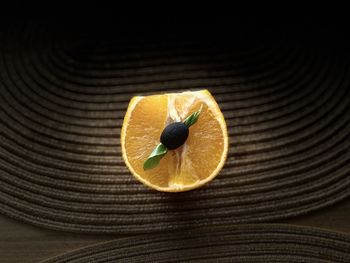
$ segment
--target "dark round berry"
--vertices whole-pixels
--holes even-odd
[[[176,122],[168,125],[163,131],[160,138],[161,143],[170,150],[176,149],[184,144],[189,134],[189,130],[187,126],[184,123],[180,122]]]

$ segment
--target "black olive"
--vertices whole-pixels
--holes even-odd
[[[161,143],[170,150],[176,149],[184,144],[189,134],[189,130],[187,126],[182,122],[176,122],[168,125],[163,131],[160,138]]]

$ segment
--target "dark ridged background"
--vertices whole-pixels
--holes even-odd
[[[54,263],[73,262],[251,262],[306,262],[310,263],[331,262],[350,262],[350,252],[349,247],[350,239],[347,235],[316,229],[302,227],[281,225],[262,225],[250,225],[202,229],[196,229],[189,231],[155,235],[146,235],[128,238],[123,238],[70,252],[45,261]]]
[[[336,33],[328,32],[335,41],[323,37],[324,32],[310,26],[301,33],[295,28],[265,27],[239,29],[236,25],[217,30],[214,26],[204,29],[200,25],[184,26],[184,30],[143,25],[125,28],[119,25],[107,25],[57,23],[51,19],[47,21],[9,22],[2,26],[0,56],[0,213],[43,227],[59,230],[89,233],[140,233],[223,224],[267,222],[310,212],[337,202],[350,194],[350,165],[349,138],[350,132],[349,57]],[[125,166],[120,153],[120,129],[127,105],[132,96],[172,91],[210,89],[225,115],[230,137],[230,148],[226,165],[217,178],[202,189],[185,193],[173,194],[156,192],[145,187],[135,180]]]

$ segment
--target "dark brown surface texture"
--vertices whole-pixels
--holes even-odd
[[[29,263],[44,260],[75,249],[81,248],[88,245],[93,245],[103,241],[109,241],[120,237],[120,235],[96,235],[76,234],[60,232],[39,228],[0,216],[0,229],[1,233],[0,240],[0,248],[1,262],[7,263],[24,261]],[[290,224],[321,228],[325,230],[330,230],[340,232],[346,234],[350,234],[350,214],[349,216],[350,205],[349,198],[329,208],[321,209],[310,214],[296,217],[285,220],[279,220],[278,223]]]
[[[247,27],[245,31],[232,26],[219,31],[214,27],[204,28],[194,25],[183,30],[171,28],[141,26],[127,29],[117,25],[108,25],[58,23],[53,20],[8,22],[0,29],[0,212],[4,215],[44,228],[78,233],[127,235],[163,232],[221,225],[236,229],[235,224],[270,222],[280,222],[333,205],[349,196],[350,168],[349,136],[350,132],[349,55],[339,41],[323,39],[323,32],[309,27],[302,34],[295,28]],[[226,165],[216,180],[199,190],[176,194],[161,193],[145,188],[130,175],[122,160],[119,139],[122,120],[130,98],[135,95],[208,88],[217,100],[226,118],[230,139],[230,149]],[[349,248],[348,236],[342,236],[343,248]],[[337,259],[346,261],[348,255],[342,254]],[[89,243],[88,239],[79,241],[79,246]],[[333,249],[326,240],[330,256]],[[321,233],[331,239],[333,234]],[[333,40],[340,36],[333,32]],[[292,241],[298,243],[298,237]]]
[[[276,262],[350,262],[350,236],[337,233],[327,232],[316,229],[285,225],[261,224],[259,225],[239,225],[235,227],[218,227],[202,229],[198,228],[188,231],[181,231],[165,234],[151,235],[143,235],[131,238],[125,238],[89,247],[60,256],[45,262],[72,262],[77,260],[81,262],[167,262],[189,262],[193,261],[200,262]]]

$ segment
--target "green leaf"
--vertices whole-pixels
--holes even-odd
[[[159,143],[144,163],[143,168],[145,171],[153,168],[156,167],[167,152],[169,150],[161,143]]]
[[[200,108],[198,111],[197,111],[193,113],[186,118],[183,123],[184,123],[188,128],[197,122],[202,110],[203,106],[202,104]]]

